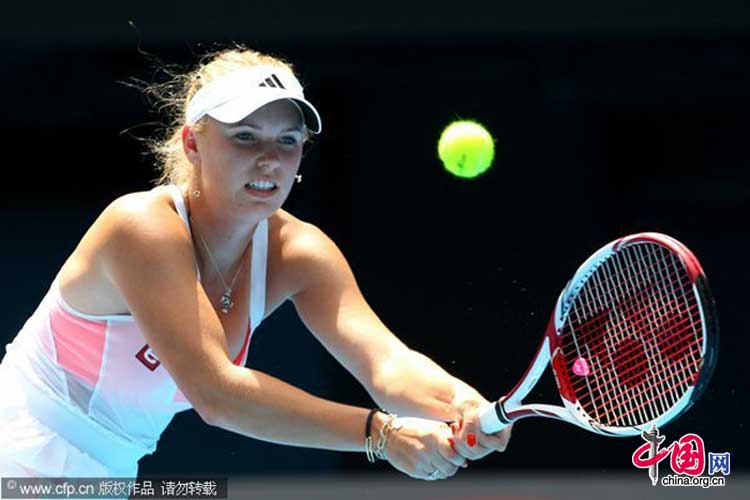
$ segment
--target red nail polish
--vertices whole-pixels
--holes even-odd
[[[461,419],[459,421],[458,428],[459,432],[462,428],[463,426],[463,420]]]
[[[454,434],[457,433],[457,427],[455,423],[451,423],[450,426],[451,430]]]
[[[476,435],[473,433],[468,433],[467,438],[467,443],[469,447],[473,447],[475,446],[477,441],[476,439]]]

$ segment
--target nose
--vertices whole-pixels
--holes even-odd
[[[275,168],[279,166],[280,162],[280,156],[276,144],[272,142],[268,143],[265,143],[262,150],[257,159],[257,166],[271,169],[269,168]]]

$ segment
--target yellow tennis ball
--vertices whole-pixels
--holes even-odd
[[[463,120],[450,123],[441,134],[438,144],[438,154],[446,170],[455,175],[464,178],[473,178],[485,172],[492,164],[494,157],[494,140],[487,130],[480,124],[473,121]]]

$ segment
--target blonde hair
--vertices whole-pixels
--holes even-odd
[[[190,189],[196,174],[195,169],[184,153],[182,141],[182,131],[186,121],[185,117],[189,102],[199,89],[219,77],[238,69],[263,65],[282,67],[294,72],[291,64],[279,58],[262,53],[240,46],[203,55],[196,68],[186,73],[173,73],[169,72],[171,79],[165,83],[147,85],[144,90],[148,96],[157,102],[156,110],[168,114],[170,121],[161,139],[147,141],[149,149],[156,157],[159,174],[156,184],[175,184],[185,190]],[[202,130],[205,122],[202,120],[192,127],[199,134]]]

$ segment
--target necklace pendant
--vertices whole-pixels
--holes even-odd
[[[231,299],[231,295],[232,291],[227,289],[220,299],[220,302],[223,307],[221,312],[224,314],[228,314],[229,310],[233,307],[233,303]]]

